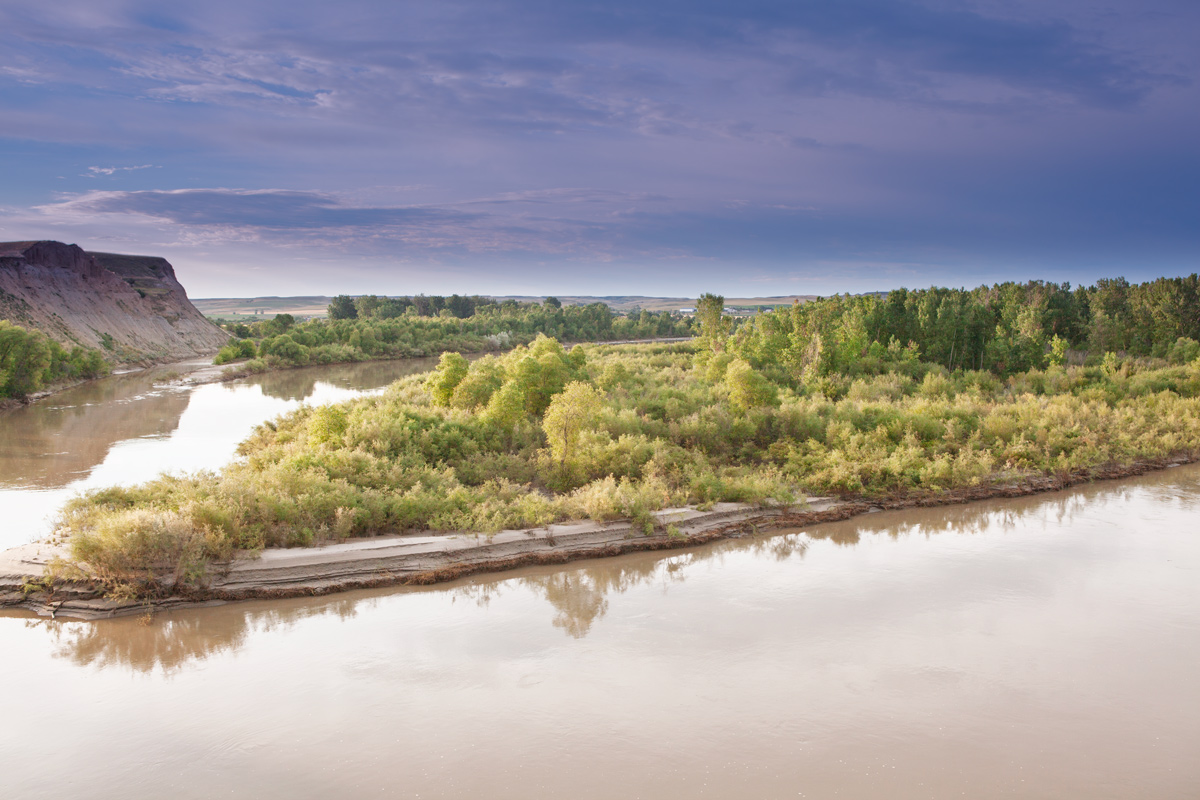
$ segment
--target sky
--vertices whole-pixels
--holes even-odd
[[[1200,4],[1190,0],[926,0],[609,0],[267,1],[251,0],[0,0],[0,240],[57,239],[92,250],[166,256],[193,297],[362,293],[426,293],[757,296],[851,292],[1034,279],[1083,283],[1120,275],[1139,280],[1200,270]]]

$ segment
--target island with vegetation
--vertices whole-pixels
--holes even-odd
[[[214,473],[162,477],[145,485],[100,489],[70,503],[63,519],[61,556],[26,591],[51,592],[66,582],[125,600],[174,595],[202,599],[213,576],[232,563],[273,548],[297,548],[389,534],[475,534],[481,544],[500,531],[532,531],[555,523],[622,520],[628,547],[682,545],[706,530],[700,523],[682,532],[663,520],[663,509],[690,509],[690,521],[714,507],[751,509],[741,521],[794,521],[812,496],[831,498],[849,512],[915,503],[939,503],[1043,489],[1195,459],[1200,450],[1200,296],[1195,275],[1135,285],[1115,280],[1080,289],[1038,282],[957,290],[937,289],[827,298],[761,313],[740,323],[723,313],[723,298],[705,294],[696,309],[697,339],[679,343],[567,346],[548,336],[472,361],[448,351],[432,373],[400,379],[382,394],[331,406],[305,407],[261,427],[240,448],[241,459]]]
[[[283,368],[372,360],[433,356],[444,352],[475,353],[506,350],[518,344],[529,344],[538,334],[571,342],[588,342],[691,337],[694,332],[692,316],[662,310],[617,314],[604,303],[565,306],[553,296],[540,303],[455,295],[448,297],[419,295],[414,297],[336,296],[329,304],[327,318],[299,321],[287,312],[249,323],[217,320],[234,338],[219,351],[213,363],[227,365],[227,379]]]

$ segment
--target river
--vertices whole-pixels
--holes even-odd
[[[243,603],[92,623],[45,620],[10,611],[0,615],[0,681],[5,724],[0,727],[0,783],[7,797],[279,798],[341,796],[476,798],[1193,798],[1200,790],[1200,465],[1045,495],[944,508],[870,514],[852,520],[697,547],[504,573],[435,586],[363,591],[323,598]],[[112,439],[107,456],[60,460],[62,475],[111,463],[113,450],[177,437],[194,404],[212,390],[266,405],[370,390],[363,380],[310,391],[305,383],[277,397],[262,382],[159,396],[145,408],[179,404],[178,424],[129,413],[127,434]],[[60,474],[32,458],[29,482]],[[228,425],[237,402],[212,418]]]
[[[0,415],[0,506],[5,516],[0,528],[0,550],[31,542],[49,534],[64,502],[88,489],[141,483],[163,472],[179,473],[218,468],[233,458],[237,446],[258,425],[302,405],[335,402],[379,391],[397,378],[434,368],[437,359],[408,359],[286,370],[227,383],[185,386],[168,381],[177,371],[171,366],[113,376],[88,383]]]

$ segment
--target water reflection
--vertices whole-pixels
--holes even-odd
[[[263,394],[269,397],[291,401],[302,401],[314,396],[318,382],[344,388],[366,390],[385,386],[403,376],[430,371],[437,365],[437,358],[418,358],[392,361],[371,361],[358,363],[296,369],[267,373],[242,380],[237,383],[259,386]]]
[[[1097,503],[1128,503],[1139,494],[1156,503],[1169,504],[1185,510],[1200,510],[1200,465],[1193,464],[1121,480],[1084,484],[1066,491],[927,509],[915,508],[866,514],[841,522],[817,526],[807,530],[810,538],[828,540],[839,545],[854,546],[865,536],[881,533],[893,538],[915,535],[929,536],[941,533],[979,534],[991,530],[1010,530],[1030,523],[1030,519],[1041,518],[1046,524],[1069,525],[1079,515],[1095,508]]]
[[[6,523],[0,530],[0,549],[30,542],[49,533],[53,519],[64,502],[79,491],[106,486],[137,483],[157,476],[162,471],[181,472],[219,468],[233,457],[236,446],[254,427],[305,402],[335,402],[380,389],[398,378],[430,369],[435,362],[430,358],[317,367],[270,373],[226,384],[181,387],[166,383],[178,374],[165,367],[95,381],[0,416],[0,506],[6,511]]]
[[[953,534],[972,536],[997,534],[1020,528],[1064,528],[1078,516],[1108,505],[1135,502],[1168,503],[1187,513],[1200,506],[1200,466],[1194,465],[1123,481],[1083,486],[1067,492],[938,508],[883,512],[811,527],[716,542],[684,551],[655,551],[558,567],[533,567],[491,576],[478,576],[442,586],[386,589],[348,593],[333,599],[318,598],[236,604],[91,623],[25,619],[27,626],[43,628],[57,642],[57,655],[80,665],[128,668],[138,672],[172,672],[192,662],[244,647],[253,633],[272,631],[314,617],[352,618],[363,604],[371,605],[398,595],[446,593],[451,599],[485,607],[508,596],[529,593],[550,605],[555,613],[550,623],[572,639],[584,639],[610,610],[610,598],[638,587],[659,586],[664,593],[687,580],[701,565],[720,567],[726,558],[736,556],[778,563],[805,557],[812,542],[825,541],[853,549],[869,537],[882,535],[891,540]]]
[[[202,661],[212,656],[237,650],[245,646],[250,635],[288,629],[303,620],[315,617],[330,616],[345,620],[356,616],[362,600],[346,596],[330,601],[303,600],[287,602],[271,607],[232,605],[187,610],[155,616],[127,617],[93,623],[25,618],[25,627],[43,629],[55,645],[54,655],[80,666],[103,668],[123,668],[139,673],[174,673],[191,663]]]
[[[1199,467],[1050,496],[871,515],[857,520],[678,551],[516,571],[449,585],[205,608],[97,624],[0,621],[0,671],[10,725],[0,730],[0,774],[10,797],[50,792],[93,797],[287,797],[345,793],[349,775],[359,793],[448,797],[890,797],[1182,798],[1194,796],[1199,780],[1196,664],[1200,658],[1200,539],[1194,534]]]
[[[0,458],[0,484],[53,488],[68,484],[101,462],[114,443],[125,440],[167,435],[175,429],[189,402],[189,392],[159,385],[168,371],[157,369],[130,374],[114,376],[79,386],[40,402],[18,408],[0,416],[0,439],[5,443]]]

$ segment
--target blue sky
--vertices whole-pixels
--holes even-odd
[[[427,2],[161,2],[4,0],[0,16],[0,239],[55,238],[98,250],[165,255],[193,296],[378,292],[691,295],[710,290],[734,296],[853,291],[1033,278],[1085,282],[1115,274],[1137,279],[1194,272],[1200,263],[1199,3],[988,0],[982,2],[621,0],[599,3],[514,0]]]

